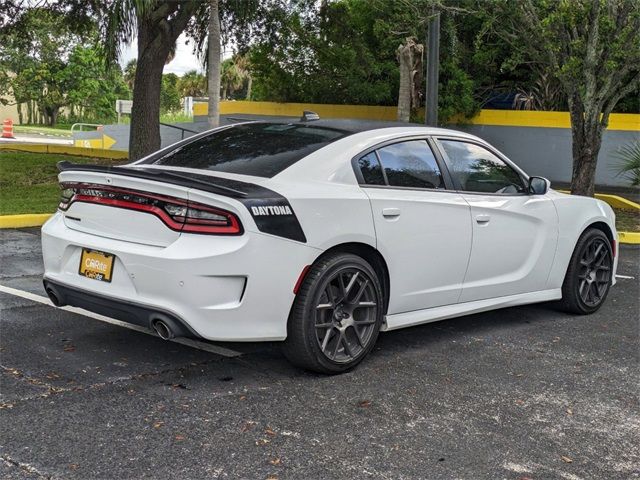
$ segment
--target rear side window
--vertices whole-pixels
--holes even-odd
[[[183,145],[149,162],[156,165],[172,166],[241,174],[264,177],[272,177],[306,156],[336,140],[347,135],[347,131],[310,125],[265,123],[239,125],[219,131]]]
[[[425,140],[414,140],[389,145],[379,149],[378,154],[390,186],[424,188],[434,189],[445,188],[443,178],[433,153]]]
[[[448,158],[448,164],[449,170],[458,189],[465,191],[482,193],[513,194],[526,192],[523,180],[519,174],[509,165],[485,148],[481,146],[461,141],[445,140],[439,140]]]
[[[371,185],[385,185],[385,182],[381,166],[374,151],[358,159],[358,164],[365,183]]]

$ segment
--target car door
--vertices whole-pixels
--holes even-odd
[[[503,157],[479,143],[455,138],[439,138],[437,142],[455,186],[471,207],[473,238],[470,261],[465,278],[460,302],[466,302],[544,290],[554,258],[558,237],[558,219],[554,204],[546,195],[529,195],[527,179]]]
[[[354,164],[360,184],[370,199],[377,240],[377,247],[386,260],[390,277],[390,300],[388,315],[456,303],[460,295],[470,253],[472,228],[469,206],[462,195],[448,188],[450,180],[443,171],[426,139],[414,138],[383,145],[354,159]]]

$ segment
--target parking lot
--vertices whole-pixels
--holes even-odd
[[[43,303],[39,229],[0,230],[0,381],[0,477],[6,479],[68,478],[376,478],[476,478],[539,479],[640,478],[640,421],[638,352],[640,249],[622,246],[618,282],[602,310],[588,317],[569,316],[544,305],[513,308],[382,334],[374,353],[354,372],[332,377],[311,374],[290,367],[275,344],[182,345]]]

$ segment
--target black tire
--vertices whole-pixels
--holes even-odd
[[[608,238],[601,230],[590,228],[585,231],[579,239],[572,255],[565,277],[562,288],[562,299],[559,306],[566,312],[585,315],[597,311],[603,304],[609,292],[612,279],[613,255],[611,244]]]
[[[384,297],[380,281],[370,264],[357,255],[337,252],[320,258],[309,270],[299,290],[293,305],[288,322],[288,334],[284,344],[284,354],[291,363],[304,369],[327,374],[341,373],[352,369],[362,361],[375,345],[383,319],[383,311]]]

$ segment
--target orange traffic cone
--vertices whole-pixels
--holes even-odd
[[[13,123],[11,119],[5,119],[3,123],[2,135],[0,136],[3,138],[15,138],[13,134]]]

